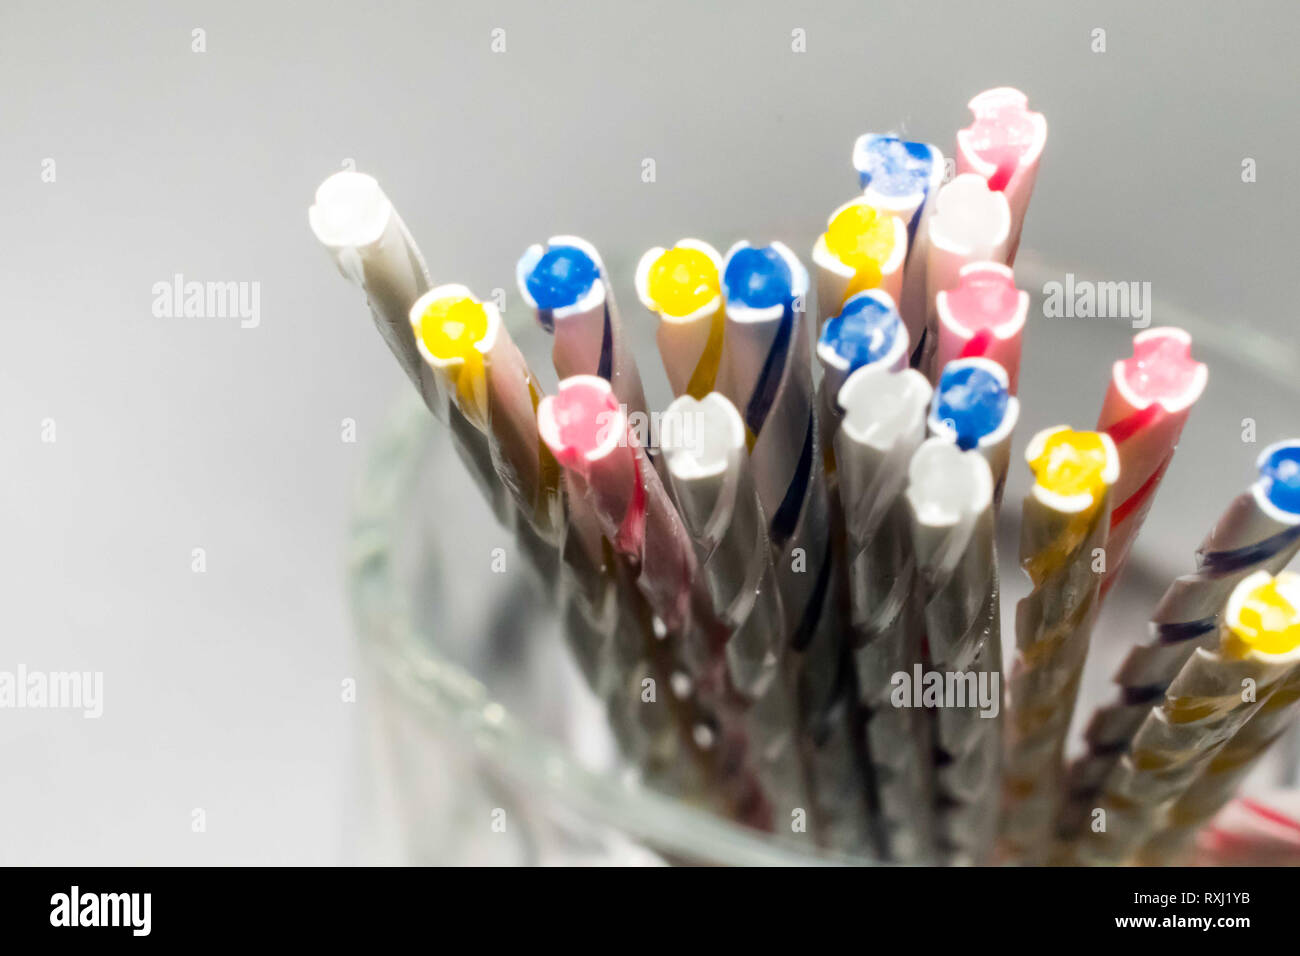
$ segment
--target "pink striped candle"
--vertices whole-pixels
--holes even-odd
[[[1191,335],[1177,327],[1150,328],[1134,336],[1132,357],[1115,362],[1096,430],[1106,433],[1114,442],[1119,454],[1120,473],[1112,494],[1111,528],[1107,544],[1107,566],[1102,585],[1103,597],[1116,581],[1170,461],[1191,408],[1206,387],[1207,367],[1191,357]]]
[[[975,96],[968,104],[974,115],[973,124],[957,133],[957,173],[974,172],[986,179],[990,189],[1006,194],[1011,213],[1012,224],[1006,262],[1013,264],[1018,247],[1023,223],[1036,178],[1039,161],[1046,141],[1047,125],[1044,115],[1028,110],[1026,94],[1012,88],[1005,87],[988,90]]]
[[[1029,293],[1016,288],[1012,271],[1009,267],[993,262],[975,262],[962,267],[956,288],[938,293],[936,299],[938,319],[937,353],[933,371],[935,382],[945,365],[956,359],[989,358],[1005,369],[1009,380],[1009,394],[1017,394],[1022,338],[1030,301]]]

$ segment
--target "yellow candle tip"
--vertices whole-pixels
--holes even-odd
[[[676,317],[689,315],[704,307],[719,295],[719,279],[716,265],[706,254],[698,250],[686,248],[674,248],[664,252],[651,266],[648,277],[648,293],[661,312]]]
[[[474,351],[475,344],[481,340],[487,331],[487,316],[482,304],[464,296],[453,296],[435,300],[426,308],[420,319],[420,332],[422,341],[431,355],[443,360],[469,357]]]
[[[894,232],[893,217],[866,204],[853,204],[840,211],[829,223],[825,237],[827,249],[837,260],[858,271],[870,265],[878,268],[887,262],[894,249]]]
[[[1271,654],[1286,654],[1300,647],[1300,609],[1278,589],[1278,579],[1273,578],[1251,589],[1246,595],[1239,608],[1236,621],[1229,623],[1232,634],[1246,649]]]
[[[1065,429],[1048,436],[1040,454],[1030,462],[1037,484],[1048,491],[1066,498],[1086,493],[1095,497],[1105,488],[1104,474],[1107,464],[1107,450],[1100,435],[1095,432],[1078,432]]]

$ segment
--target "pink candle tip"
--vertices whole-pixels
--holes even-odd
[[[963,268],[957,288],[943,292],[948,310],[954,321],[973,332],[985,329],[994,329],[1014,318],[1021,305],[1021,292],[1016,287],[1011,269],[996,263],[982,263]]]
[[[1147,330],[1134,338],[1132,357],[1117,363],[1116,375],[1128,392],[1142,404],[1159,403],[1171,412],[1190,406],[1199,396],[1207,379],[1206,366],[1191,356],[1191,337],[1184,331],[1175,327]]]
[[[569,467],[579,466],[583,461],[597,459],[619,444],[618,426],[622,419],[622,411],[607,381],[594,376],[572,376],[560,383],[558,393],[543,399],[538,408],[539,433],[559,462]]]
[[[1028,110],[1026,94],[1011,88],[998,88],[981,93],[970,101],[969,106],[975,116],[971,126],[959,132],[959,140],[965,149],[993,168],[986,178],[991,190],[1003,191],[1018,167],[1040,149],[1045,135],[1045,124],[1041,114]]]

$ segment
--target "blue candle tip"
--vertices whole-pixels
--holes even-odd
[[[1259,471],[1266,496],[1271,503],[1283,511],[1294,514],[1300,514],[1300,440],[1281,445],[1272,450],[1260,464]]]
[[[901,318],[896,310],[873,295],[865,293],[853,296],[844,306],[839,315],[830,318],[824,326],[819,342],[832,350],[847,362],[849,374],[861,367],[881,360],[891,352],[902,330]]]
[[[1009,398],[1008,388],[990,370],[976,366],[961,366],[956,368],[948,367],[942,373],[936,395],[936,418],[949,423],[955,429],[957,445],[963,450],[975,449],[982,438],[996,430],[1002,423],[1005,416]]]
[[[792,278],[790,267],[776,250],[770,247],[746,247],[738,250],[731,255],[724,272],[723,280],[727,301],[750,308],[761,309],[786,303],[792,298]]]
[[[583,298],[599,278],[599,270],[592,257],[580,248],[566,245],[558,245],[548,248],[526,278],[527,289],[540,309],[552,310],[572,306]]]
[[[904,141],[895,136],[881,135],[870,139],[865,146],[864,155],[857,158],[860,183],[864,189],[870,186],[883,195],[895,197],[923,194],[927,191],[933,170],[933,159],[931,148],[925,143]]]

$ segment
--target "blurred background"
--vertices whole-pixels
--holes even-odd
[[[306,210],[321,179],[347,165],[377,176],[420,243],[434,277],[514,299],[513,264],[526,245],[556,233],[582,234],[607,253],[629,322],[641,317],[630,294],[631,266],[644,248],[695,234],[725,249],[735,238],[782,239],[804,256],[829,212],[856,193],[849,148],[860,132],[895,130],[950,150],[972,94],[996,85],[1017,85],[1049,119],[1049,138],[1024,236],[1024,253],[1054,274],[1152,283],[1156,324],[1178,321],[1179,309],[1207,318],[1223,337],[1244,337],[1282,374],[1295,357],[1292,282],[1298,247],[1296,102],[1300,7],[1292,3],[793,2],[618,4],[579,1],[312,5],[241,2],[40,4],[7,0],[0,12],[0,216],[0,436],[0,669],[103,671],[104,714],[94,721],[72,711],[0,710],[0,864],[342,863],[364,857],[368,838],[358,806],[361,708],[341,699],[359,667],[343,585],[348,512],[369,450],[406,381],[373,329],[359,292],[340,277],[307,228]],[[1181,571],[1225,492],[1245,485],[1258,446],[1240,446],[1240,419],[1256,418],[1261,444],[1295,430],[1296,416],[1248,376],[1218,377],[1212,380],[1144,532]],[[1028,333],[1023,395],[1052,394],[1024,412],[1020,439],[1061,417],[1091,426],[1112,358],[1128,353],[1126,324],[1035,318]],[[156,316],[154,283],[185,280],[259,283],[261,321]],[[1052,380],[1034,355],[1077,347],[1078,387]],[[642,361],[656,404],[668,396],[656,360]],[[1256,160],[1257,182],[1242,182],[1244,159]],[[642,182],[643,160],[654,159],[655,182]]]

